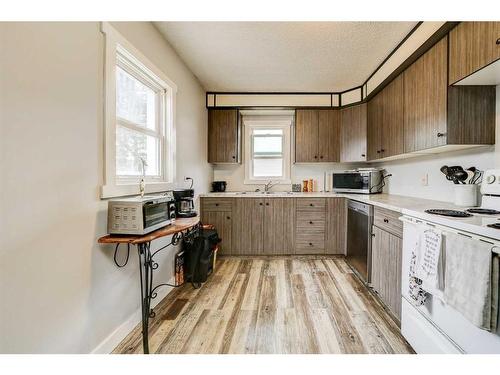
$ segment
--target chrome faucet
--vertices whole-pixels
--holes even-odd
[[[270,181],[264,185],[264,190],[266,193],[269,192],[272,187],[278,184],[279,183],[273,183],[273,181],[272,180],[268,180]]]

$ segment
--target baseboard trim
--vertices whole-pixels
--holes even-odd
[[[110,354],[119,344],[141,321],[141,309],[139,309],[131,315],[126,321],[119,326],[96,347],[91,352],[91,354]],[[152,304],[152,308],[153,307],[160,303],[173,289],[173,287],[158,288],[160,289],[157,296]]]

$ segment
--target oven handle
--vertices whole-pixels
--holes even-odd
[[[467,237],[471,239],[481,241],[493,245],[492,252],[500,254],[500,242],[492,239],[470,233],[457,230],[450,227],[445,226],[410,217],[408,216],[402,216],[398,218],[404,223],[407,223],[417,225],[426,225],[440,230],[444,232],[444,234],[451,233]]]

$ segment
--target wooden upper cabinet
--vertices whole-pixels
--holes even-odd
[[[383,91],[383,100],[382,117],[383,121],[382,134],[382,145],[381,154],[383,158],[401,154],[404,152],[403,141],[403,116],[404,112],[403,91],[403,76],[399,74]]]
[[[450,41],[449,72],[449,83],[452,84],[464,78],[500,58],[500,22],[462,22],[449,32]]]
[[[295,130],[295,162],[334,162],[339,161],[340,147],[339,139],[340,121],[339,110],[334,110],[296,109]]]
[[[239,163],[239,148],[238,109],[208,109],[208,163]]]
[[[318,110],[296,110],[295,131],[295,162],[318,162]]]
[[[407,153],[439,146],[446,144],[447,118],[447,40],[446,36],[408,68],[403,74],[404,80],[404,152]]]
[[[367,160],[367,103],[357,105],[345,108],[340,111],[341,120],[340,161],[343,162],[361,162]]]
[[[401,154],[403,153],[403,90],[403,76],[399,75],[372,99],[368,105],[368,127],[367,131],[368,137],[368,156],[369,160],[379,159]]]
[[[372,160],[381,158],[382,140],[382,130],[383,120],[382,115],[383,111],[383,92],[379,92],[375,97],[370,100],[367,106],[367,152],[368,160]]]
[[[319,110],[318,119],[318,150],[319,162],[338,162],[340,158],[340,110]]]

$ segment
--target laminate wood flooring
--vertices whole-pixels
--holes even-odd
[[[155,308],[156,316],[150,320],[150,353],[232,353],[236,354],[253,353],[299,354],[314,353],[413,353],[412,349],[401,335],[398,326],[371,293],[352,272],[343,257],[294,256],[290,257],[224,257],[218,259],[216,271],[199,290],[188,284],[174,290]],[[115,349],[113,353],[142,353],[141,328],[139,324]]]

